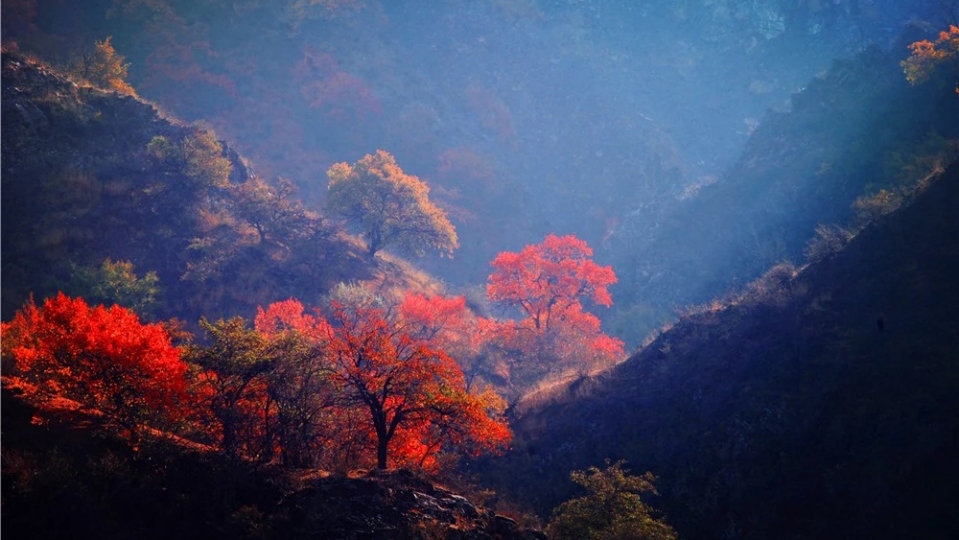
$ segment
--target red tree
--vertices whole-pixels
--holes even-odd
[[[483,356],[484,334],[478,327],[479,320],[467,306],[464,296],[449,298],[440,295],[428,296],[421,294],[407,293],[398,311],[403,327],[413,338],[423,340],[432,347],[440,348],[455,359],[464,373],[468,389],[472,389],[476,377],[488,371]]]
[[[285,331],[293,330],[299,332],[315,342],[320,342],[329,338],[332,330],[323,316],[307,314],[303,304],[294,298],[270,304],[266,310],[258,306],[255,322],[255,327],[258,332],[268,336],[275,336]]]
[[[17,314],[12,322],[3,324],[3,355],[15,359],[17,371],[36,387],[40,398],[50,398],[58,395],[74,400],[112,416],[136,440],[143,422],[164,417],[174,419],[186,409],[186,365],[181,359],[180,351],[172,345],[169,337],[161,326],[153,324],[141,324],[136,314],[129,310],[115,305],[110,308],[88,306],[82,298],[70,298],[61,293],[49,299],[39,308],[31,301]]]
[[[491,264],[495,270],[490,276],[487,291],[490,300],[522,309],[537,328],[549,328],[552,315],[572,308],[581,307],[582,298],[589,298],[597,304],[609,306],[613,303],[607,287],[617,281],[612,268],[599,266],[590,259],[592,251],[585,242],[571,235],[560,237],[548,235],[542,244],[526,246],[520,253],[501,252]]]
[[[575,364],[582,368],[611,362],[623,354],[623,343],[602,333],[599,318],[583,310],[583,301],[587,299],[598,305],[609,306],[613,303],[607,287],[617,281],[611,267],[598,265],[591,260],[592,251],[585,242],[574,237],[549,235],[542,244],[526,246],[520,253],[501,252],[491,264],[494,268],[487,285],[487,294],[490,300],[506,306],[519,308],[527,317],[522,321],[506,323],[484,321],[484,330],[516,359],[521,358],[530,377],[540,376],[550,368],[544,365],[549,359],[563,367],[571,367]]]
[[[365,307],[346,308],[334,303],[333,316],[336,326],[329,347],[330,359],[342,388],[344,406],[365,408],[369,426],[375,437],[377,468],[387,468],[391,452],[407,462],[414,458],[423,464],[446,443],[470,447],[475,451],[488,450],[504,444],[510,439],[510,434],[504,422],[489,418],[489,410],[495,403],[489,395],[477,396],[467,392],[461,371],[454,361],[442,351],[431,348],[387,320],[381,310]]]

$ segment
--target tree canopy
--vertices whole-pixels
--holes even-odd
[[[570,235],[560,237],[551,234],[540,244],[527,246],[519,253],[501,252],[491,264],[495,270],[489,277],[487,293],[491,300],[522,309],[530,318],[537,328],[543,327],[549,329],[554,314],[581,306],[582,299],[588,298],[600,305],[611,306],[612,300],[607,287],[617,281],[611,266],[602,267],[591,260],[592,251],[584,241]]]
[[[455,229],[448,219],[445,212],[428,199],[429,187],[416,176],[405,174],[390,153],[378,149],[374,155],[367,155],[352,166],[346,163],[336,163],[328,170],[329,184],[327,207],[331,213],[338,215],[359,226],[367,240],[370,257],[387,245],[397,245],[414,254],[421,255],[428,249],[451,255],[459,245]]]
[[[519,308],[526,317],[522,320],[505,322],[483,321],[482,328],[500,348],[506,351],[514,367],[513,378],[521,384],[534,382],[550,371],[570,369],[585,371],[610,364],[623,355],[623,342],[602,332],[599,319],[584,309],[583,302],[588,300],[609,307],[613,302],[607,287],[617,281],[612,268],[600,266],[591,260],[592,251],[584,241],[572,236],[548,235],[541,244],[526,246],[521,252],[501,252],[491,264],[494,268],[487,285],[487,295],[490,300],[505,306]]]
[[[135,91],[126,80],[128,76],[130,64],[124,62],[124,57],[117,52],[111,42],[112,37],[108,36],[102,41],[96,41],[92,49],[85,53],[75,58],[69,70],[75,75],[101,88],[118,91],[123,94],[136,95]]]
[[[116,305],[110,308],[89,306],[82,298],[71,298],[61,293],[48,299],[38,308],[31,299],[10,323],[2,324],[3,356],[14,359],[16,373],[36,386],[36,392],[44,399],[61,396],[107,413],[136,441],[144,420],[179,416],[186,404],[186,365],[163,328],[154,324],[142,324],[134,312]]]
[[[375,437],[377,468],[387,468],[391,449],[408,462],[412,457],[424,465],[445,443],[463,447],[475,452],[494,449],[503,445],[511,438],[505,422],[491,418],[488,413],[499,404],[490,394],[476,395],[468,393],[460,367],[444,352],[415,339],[385,316],[382,310],[366,307],[348,309],[334,303],[335,330],[328,346],[335,379],[345,388],[345,405],[361,407],[367,411],[366,419]]]
[[[909,47],[911,52],[910,57],[902,61],[901,65],[908,81],[914,85],[924,82],[932,77],[942,65],[952,65],[951,73],[955,76],[959,70],[957,63],[959,59],[959,26],[950,25],[947,31],[941,31],[936,41],[923,40],[912,43]],[[956,83],[956,92],[959,93],[959,79]]]

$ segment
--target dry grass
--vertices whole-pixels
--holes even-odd
[[[406,293],[410,291],[432,296],[445,293],[446,287],[441,281],[415,266],[408,261],[394,255],[381,252],[378,256],[377,262],[370,285],[374,293],[390,301],[401,301]]]

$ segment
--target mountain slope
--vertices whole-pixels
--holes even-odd
[[[596,380],[582,380],[549,403],[525,413],[516,423],[516,449],[505,463],[488,462],[485,474],[545,511],[564,498],[562,472],[611,459],[627,459],[630,469],[656,473],[667,521],[685,538],[952,538],[958,533],[959,477],[959,325],[959,214],[959,165],[955,164],[917,196],[913,203],[862,231],[843,251],[805,269],[794,278],[727,307],[686,317],[622,365]]]
[[[384,289],[435,291],[439,284],[401,260],[386,257],[371,263],[359,244],[301,201],[292,187],[257,180],[237,153],[205,129],[180,124],[161,116],[153,106],[130,96],[79,85],[57,72],[15,53],[3,52],[2,211],[3,318],[8,320],[33,292],[39,299],[69,286],[78,269],[98,268],[105,259],[132,261],[139,276],[155,270],[163,292],[161,318],[176,316],[193,323],[202,315],[212,318],[237,315],[252,316],[257,306],[292,297],[315,304],[335,283],[369,279]],[[76,290],[73,295],[87,296],[86,291]]]
[[[820,223],[848,225],[853,219],[852,203],[859,197],[872,195],[882,189],[895,190],[899,184],[917,181],[933,169],[920,163],[934,161],[936,141],[942,141],[942,151],[948,153],[945,141],[959,138],[954,118],[959,117],[959,103],[950,87],[936,84],[909,87],[898,64],[908,44],[925,36],[912,27],[889,52],[872,47],[850,60],[839,61],[791,98],[788,111],[770,111],[751,136],[738,161],[723,177],[673,208],[661,210],[659,219],[650,220],[645,210],[624,221],[610,247],[621,278],[616,297],[622,307],[636,302],[661,308],[702,303],[755,279],[771,266],[785,260],[802,261],[804,247]]]

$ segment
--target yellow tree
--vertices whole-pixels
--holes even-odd
[[[329,211],[358,225],[367,239],[370,257],[387,245],[396,245],[416,255],[422,255],[427,248],[451,255],[459,245],[455,229],[443,210],[428,200],[429,187],[416,176],[405,174],[397,164],[394,157],[385,151],[379,150],[373,155],[367,155],[352,166],[346,163],[336,163],[328,170],[329,186],[327,205]]]
[[[128,74],[129,64],[124,62],[124,57],[115,50],[111,43],[111,37],[107,36],[103,41],[96,41],[92,50],[76,59],[71,69],[73,73],[99,87],[130,95],[136,95],[135,91],[126,81]]]

